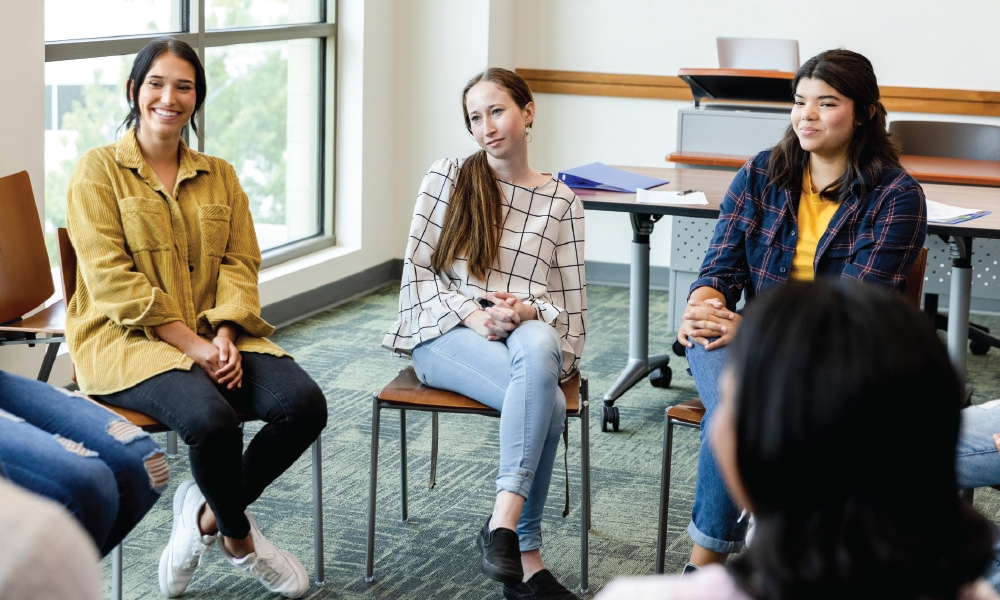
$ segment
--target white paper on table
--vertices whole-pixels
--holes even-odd
[[[981,211],[940,203],[926,198],[927,214],[927,220],[930,222],[948,223],[968,219],[977,216]]]
[[[657,191],[642,189],[636,190],[636,201],[640,203],[645,203],[671,205],[707,205],[708,201],[704,193],[699,191],[684,193],[677,191]]]

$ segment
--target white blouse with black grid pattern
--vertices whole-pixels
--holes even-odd
[[[540,319],[556,328],[562,340],[563,361],[562,378],[567,377],[577,371],[586,333],[586,302],[584,252],[584,212],[582,203],[572,190],[554,178],[536,188],[525,188],[498,180],[507,203],[503,212],[503,227],[497,264],[484,281],[471,277],[464,259],[456,260],[446,273],[432,270],[431,260],[440,236],[446,210],[463,160],[442,159],[434,163],[423,180],[414,210],[403,269],[398,318],[383,339],[382,345],[400,355],[409,355],[415,346],[445,333],[458,325],[480,306],[476,303],[486,292],[501,291],[510,293],[536,308]]]

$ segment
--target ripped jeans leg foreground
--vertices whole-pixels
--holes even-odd
[[[78,518],[103,554],[110,552],[141,519],[163,492],[169,480],[169,469],[163,451],[144,431],[86,397],[32,380],[0,372],[0,458],[10,479],[23,487],[61,503]]]

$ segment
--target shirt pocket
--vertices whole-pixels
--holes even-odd
[[[201,226],[205,253],[209,256],[221,258],[225,255],[230,232],[230,225],[231,209],[228,205],[210,204],[199,206],[199,219]]]
[[[850,228],[846,231],[841,231],[831,244],[824,254],[827,257],[844,260],[853,259],[860,253],[871,250],[875,243],[873,232],[869,229],[855,230]]]
[[[746,206],[744,210],[734,216],[734,228],[741,232],[744,240],[746,256],[750,264],[762,264],[763,257],[769,254],[769,249],[779,243],[775,218],[768,219],[768,215],[754,209],[750,206]]]
[[[128,197],[122,199],[119,203],[124,236],[126,244],[131,252],[143,252],[166,251],[171,249],[172,231],[169,209],[163,200],[139,197]]]

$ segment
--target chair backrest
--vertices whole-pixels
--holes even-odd
[[[40,306],[54,294],[54,288],[44,236],[28,173],[24,171],[0,178],[0,323],[5,323],[19,318]]]
[[[68,307],[70,301],[75,292],[76,287],[77,265],[77,256],[71,242],[66,228],[57,228],[57,241],[60,258],[60,266],[63,296],[65,302]]]
[[[928,248],[921,248],[921,249],[907,276],[906,298],[917,308],[919,309],[925,275],[925,271],[928,253]]]
[[[903,154],[962,159],[1000,161],[1000,126],[986,124],[933,121],[922,121],[894,120],[889,123],[888,128],[892,139],[898,143]]]
[[[795,73],[800,66],[798,40],[784,39],[727,37],[717,37],[717,49],[720,68],[734,69],[773,70]]]

